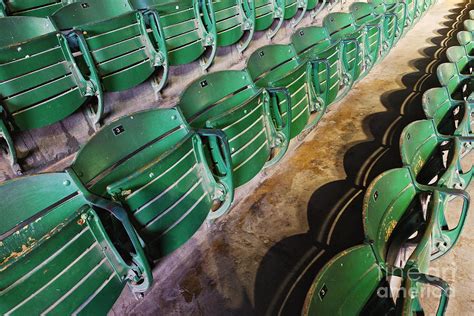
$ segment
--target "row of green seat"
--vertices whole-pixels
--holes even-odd
[[[304,313],[310,315],[333,313],[348,315],[367,314],[384,314],[411,315],[424,311],[419,296],[421,286],[425,283],[442,289],[437,315],[444,315],[449,297],[449,285],[437,277],[427,275],[430,261],[438,258],[450,250],[459,239],[469,209],[470,197],[465,190],[471,182],[474,172],[472,165],[466,170],[460,161],[471,152],[474,139],[472,120],[473,115],[472,84],[474,73],[472,52],[474,47],[474,20],[465,20],[465,30],[456,35],[461,46],[449,47],[447,51],[449,62],[438,65],[437,74],[441,86],[427,90],[423,96],[423,109],[428,119],[411,123],[403,131],[400,140],[400,149],[402,161],[405,167],[387,171],[375,179],[366,192],[363,212],[365,243],[347,250],[335,256],[318,274],[307,296]],[[462,197],[463,205],[457,221],[454,225],[447,220],[448,203],[455,197]],[[390,293],[390,286],[386,280],[391,277],[402,278],[401,287],[398,299],[377,295],[381,293]],[[401,249],[412,244],[415,248],[403,266],[396,259]],[[449,212],[458,213],[450,208]],[[474,10],[470,14],[474,19]]]
[[[118,91],[132,88],[154,74],[162,77],[157,85],[160,89],[166,82],[169,66],[186,63],[200,58],[205,68],[209,66],[215,52],[215,29],[211,3],[184,1],[174,4],[164,4],[138,11],[127,1],[92,0],[72,3],[59,9],[47,19],[21,16],[0,18],[0,29],[9,30],[0,34],[0,97],[2,117],[0,124],[0,134],[6,143],[6,151],[15,172],[21,173],[11,133],[46,126],[61,120],[75,111],[92,97],[98,99],[88,107],[92,123],[99,125],[104,110],[103,97],[104,91]],[[313,126],[329,104],[336,101],[382,57],[386,54],[403,33],[407,25],[411,25],[430,3],[429,0],[414,3],[415,7],[402,2],[386,2],[374,0],[369,3],[353,3],[350,13],[334,13],[324,19],[324,27],[310,27],[297,30],[289,46],[277,45],[266,46],[250,57],[248,68],[250,77],[258,88],[284,85],[289,89],[293,103],[292,136],[298,135],[306,124],[310,112],[317,112]],[[144,2],[136,1],[135,8],[145,8]],[[284,112],[284,100],[279,100],[281,111]],[[283,99],[281,91],[272,93]],[[308,84],[301,89],[304,80]]]
[[[357,3],[351,7],[352,13],[332,13],[325,17],[322,27],[301,28],[293,35],[291,45],[267,45],[251,55],[246,70],[218,72],[200,77],[186,88],[175,108],[150,110],[132,114],[106,125],[82,147],[71,166],[64,172],[27,176],[0,184],[0,197],[9,197],[0,207],[0,212],[8,219],[0,224],[0,314],[32,312],[74,313],[109,309],[127,283],[134,292],[143,292],[152,282],[150,265],[179,247],[193,235],[206,219],[212,220],[225,214],[230,209],[235,189],[255,177],[263,168],[276,163],[285,154],[290,140],[319,120],[327,106],[345,94],[386,52],[380,42],[386,43],[390,47],[403,33],[405,22],[398,22],[399,15],[388,11],[377,14],[372,11],[374,5]],[[368,22],[355,23],[354,15],[368,9]],[[400,18],[406,17],[403,9]],[[393,35],[386,38],[381,33]]]

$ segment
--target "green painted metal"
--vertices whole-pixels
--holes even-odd
[[[474,30],[474,20],[470,19],[468,19],[463,22],[463,27],[464,25],[465,30],[472,33]]]
[[[474,55],[474,40],[472,32],[464,31],[459,31],[457,34],[457,39],[459,43],[464,49],[466,53],[466,55],[470,57],[471,59]]]
[[[166,80],[168,66],[162,30],[159,25],[159,18],[155,12],[144,13],[134,11],[127,0],[89,0],[75,2],[56,11],[50,18],[60,31],[72,30],[85,62],[90,68],[94,68],[105,90],[110,91],[122,91],[133,87],[144,81],[160,67],[165,74],[162,79]],[[149,34],[147,30],[149,26],[152,30]],[[159,86],[164,86],[164,80]],[[151,25],[146,24],[147,19]]]
[[[4,8],[0,12],[4,11],[3,12],[3,16],[14,16],[18,15],[25,16],[46,17],[52,14],[57,10],[68,3],[68,0],[0,0],[0,8]],[[2,16],[1,12],[0,16]]]
[[[447,49],[446,54],[447,57],[450,62],[455,64],[457,72],[462,76],[473,76],[474,64],[474,60],[467,55],[464,47],[460,46],[452,46]]]
[[[392,46],[401,38],[404,33],[407,22],[407,3],[396,0],[372,0],[368,1],[373,5],[375,15],[376,14],[384,14],[386,21],[384,26],[388,31],[385,36],[385,38],[391,38],[392,34],[392,20],[395,16],[396,19],[394,39],[394,43],[392,43]]]
[[[323,24],[334,43],[341,43],[339,60],[340,59],[342,73],[344,77],[344,81],[347,88],[345,91],[347,93],[351,89],[353,84],[357,81],[364,69],[364,50],[365,40],[364,27],[356,30],[352,16],[348,13],[329,13],[323,20]]]
[[[135,9],[153,11],[158,13],[160,25],[162,26],[167,49],[168,59],[170,65],[179,65],[189,63],[199,59],[202,69],[208,69],[213,62],[216,51],[217,41],[217,32],[211,0],[184,0],[177,3],[170,3],[157,0],[130,0],[130,2]]]
[[[314,19],[318,16],[321,11],[326,7],[327,1],[328,0],[307,0],[307,3],[306,10],[311,13],[310,14],[311,18]]]
[[[252,40],[255,27],[255,10],[254,1],[248,0],[213,0],[212,4],[216,22],[217,40],[217,46],[228,46],[239,42],[237,47],[240,53],[245,50]]]
[[[133,292],[144,292],[152,283],[152,275],[139,240],[124,211],[117,203],[105,200],[90,193],[78,183],[73,173],[52,173],[19,178],[0,184],[0,195],[3,201],[0,210],[3,219],[0,225],[0,313],[5,315],[44,314],[82,314],[101,313],[106,314],[120,294],[124,286],[128,284]],[[110,235],[103,223],[103,217],[112,219],[115,225],[120,225],[124,234],[119,242],[115,235]]]
[[[353,16],[354,20],[357,25],[371,25],[370,32],[367,39],[369,48],[375,45],[379,47],[380,54],[384,57],[391,49],[395,42],[398,20],[396,14],[387,14],[385,13],[377,14],[373,5],[369,3],[355,2],[349,7],[350,12]],[[382,60],[379,56],[374,56],[378,59],[375,62]]]
[[[442,187],[463,189],[467,188],[472,179],[474,168],[472,167],[468,170],[463,171],[461,163],[464,145],[474,141],[474,137],[453,137],[438,134],[434,120],[421,120],[412,123],[405,127],[400,138],[400,149],[403,163],[409,167],[417,181],[422,184]],[[446,154],[447,160],[442,156]]]
[[[313,73],[318,66],[319,61],[305,63],[300,62],[293,45],[281,45],[277,44],[264,46],[253,53],[249,58],[247,64],[247,69],[252,79],[258,87],[265,88],[271,88],[282,87],[287,88],[290,98],[286,98],[282,93],[277,93],[275,101],[277,101],[284,120],[287,108],[291,108],[291,138],[297,137],[310,121],[311,111],[315,112],[313,120],[310,124],[315,125],[320,119],[325,111],[324,104],[316,103],[313,80],[315,77]]]
[[[339,60],[341,46],[339,42],[333,43],[330,38],[327,30],[323,27],[310,26],[310,27],[301,28],[291,36],[291,42],[301,62],[313,62],[314,71],[313,72],[313,78],[314,90],[311,89],[310,92],[315,92],[315,95],[311,97],[318,103],[321,108],[326,108],[331,104],[335,102],[341,97],[337,96],[347,93],[343,90],[351,88],[344,84],[343,77],[347,80],[350,77],[344,77],[341,70]],[[326,79],[329,75],[329,80]]]
[[[188,86],[181,96],[178,106],[191,126],[198,129],[205,128],[222,130],[228,137],[232,161],[234,186],[239,187],[254,178],[264,167],[272,165],[279,161],[287,151],[290,137],[291,113],[288,108],[283,114],[280,109],[273,101],[277,93],[286,93],[280,89],[261,89],[257,88],[246,71],[221,71],[200,77]],[[207,148],[211,151],[219,150],[217,144],[211,142]],[[219,170],[224,170],[223,161],[216,161]],[[282,117],[287,118],[282,123]]]
[[[450,101],[456,102],[460,102],[467,101],[471,115],[474,111],[472,104],[472,100],[471,94],[474,90],[473,83],[474,85],[474,81],[471,80],[471,75],[463,75],[459,73],[457,67],[455,63],[442,63],[437,68],[437,76],[440,83],[442,87],[446,89],[448,93]]]
[[[233,189],[231,158],[228,142],[224,134],[218,131],[210,130],[195,131],[189,128],[178,109],[159,109],[136,113],[113,122],[101,129],[79,152],[72,166],[82,183],[97,195],[121,202],[133,219],[134,225],[144,242],[149,255],[153,259],[157,259],[173,251],[188,240],[207,218],[211,219],[222,215],[228,211],[233,199]],[[206,157],[202,144],[211,140],[219,146],[219,150],[213,151],[211,157]],[[209,161],[222,161],[226,170],[217,170]]]
[[[90,114],[94,123],[99,122],[103,112],[102,102],[103,98],[98,80],[92,76],[87,77],[82,74],[80,68],[76,63],[69,41],[66,36],[56,31],[54,27],[47,19],[34,17],[6,17],[0,19],[0,29],[9,29],[8,33],[4,32],[0,33],[0,97],[2,120],[0,127],[0,133],[6,141],[8,148],[8,155],[15,172],[22,173],[17,161],[16,153],[10,133],[15,130],[26,130],[50,125],[70,115],[86,102],[91,95],[98,98],[98,108],[90,108]]]
[[[300,23],[304,16],[307,10],[308,4],[308,0],[284,0],[285,4],[284,19],[287,20],[291,19],[290,26],[295,27]]]
[[[458,136],[473,136],[474,134],[471,127],[471,117],[469,107],[469,103],[464,101],[458,101],[451,99],[448,90],[443,87],[436,87],[428,90],[423,94],[422,103],[426,117],[434,120],[438,133],[443,135]]]
[[[363,311],[365,306],[373,294],[377,289],[383,277],[383,271],[377,263],[375,256],[370,245],[358,245],[342,252],[337,255],[327,263],[317,275],[308,293],[302,313],[304,315],[358,315]]]
[[[268,30],[266,36],[270,39],[274,37],[280,29],[283,24],[285,12],[285,0],[254,0],[255,6],[255,30],[258,31]]]

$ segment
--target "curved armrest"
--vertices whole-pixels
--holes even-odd
[[[208,218],[211,219],[215,219],[227,213],[233,201],[234,195],[233,172],[232,158],[230,152],[230,147],[226,136],[223,131],[211,129],[198,129],[197,134],[202,137],[213,138],[218,141],[219,150],[213,151],[213,153],[220,156],[214,158],[218,161],[223,161],[225,172],[223,175],[216,176],[219,184],[222,186],[222,192],[217,192],[220,196],[221,201],[223,201],[222,205],[217,210],[210,212]]]

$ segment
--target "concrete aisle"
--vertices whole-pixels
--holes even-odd
[[[421,106],[421,93],[437,84],[433,69],[441,61],[445,61],[445,55],[437,50],[464,4],[461,0],[440,0],[404,38],[403,38],[384,61],[375,67],[369,75],[359,83],[343,101],[333,106],[316,130],[310,133],[304,142],[278,165],[238,193],[241,198],[229,214],[211,225],[204,225],[187,244],[163,260],[154,271],[155,283],[151,291],[138,303],[126,291],[111,313],[121,314],[208,315],[299,314],[306,293],[317,271],[336,253],[363,241],[361,210],[365,189],[373,178],[387,169],[401,166],[398,145],[399,135],[404,126],[415,120],[424,118]],[[474,268],[472,264],[474,253],[474,223],[472,213],[459,246],[453,252],[436,262],[435,267],[454,266],[456,272],[448,278],[455,290],[447,314],[474,314]],[[474,196],[472,185],[469,192]]]

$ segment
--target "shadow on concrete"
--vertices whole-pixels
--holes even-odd
[[[367,187],[374,178],[384,171],[402,166],[399,148],[399,139],[403,128],[413,121],[425,118],[421,105],[422,93],[430,88],[439,86],[436,76],[436,66],[447,61],[445,53],[447,47],[457,44],[456,33],[463,28],[459,16],[468,14],[463,5],[451,10],[436,37],[430,39],[431,46],[422,51],[423,58],[413,60],[411,64],[415,71],[401,77],[401,83],[408,88],[386,92],[380,99],[387,111],[373,114],[365,118],[364,123],[366,134],[371,136],[371,141],[353,144],[343,155],[346,179],[328,183],[313,193],[308,203],[307,214],[309,229],[308,233],[291,236],[280,241],[267,252],[260,264],[255,283],[255,315],[299,315],[309,288],[318,271],[338,252],[363,242],[364,238],[362,219],[363,198]]]

